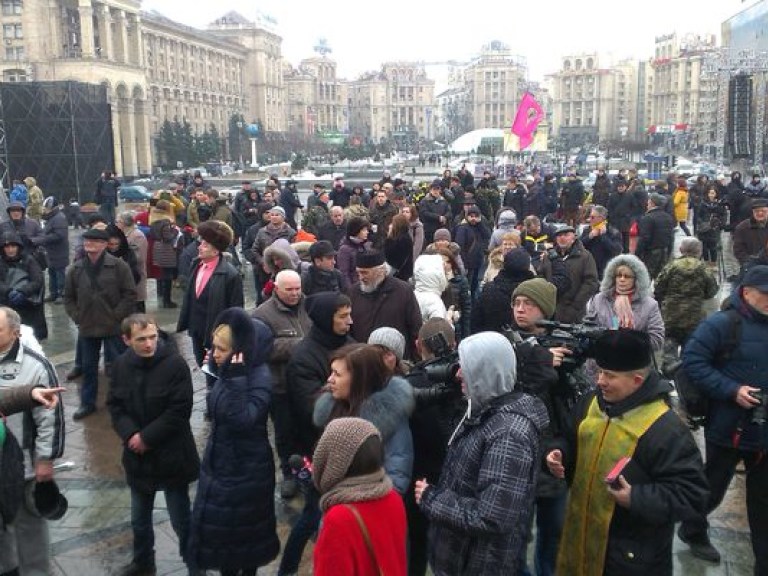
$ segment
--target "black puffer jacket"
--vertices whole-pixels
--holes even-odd
[[[122,462],[129,486],[147,493],[166,487],[183,487],[198,478],[200,462],[189,422],[193,401],[193,391],[190,371],[186,362],[166,335],[162,335],[155,353],[151,358],[138,357],[130,348],[114,361],[112,379],[107,403],[114,428],[124,445]],[[143,456],[130,451],[125,445],[137,432],[149,449]]]
[[[531,279],[535,276],[531,271],[519,272],[502,269],[493,281],[485,286],[473,307],[471,323],[471,333],[487,331],[501,332],[503,327],[508,326],[512,323],[512,310],[511,305],[513,292],[521,282]]]
[[[647,253],[654,250],[665,249],[671,252],[674,240],[674,230],[676,225],[673,217],[660,208],[654,208],[649,211],[640,220],[638,224],[638,241],[635,252],[635,255],[642,259]]]

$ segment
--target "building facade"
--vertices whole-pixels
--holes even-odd
[[[347,133],[349,129],[349,108],[347,99],[348,83],[337,77],[337,63],[325,54],[316,57],[302,60],[297,69],[285,64],[283,73],[285,89],[286,128],[288,133],[300,134],[308,136],[318,133]]]
[[[502,128],[511,126],[517,111],[520,100],[527,87],[527,65],[522,57],[513,55],[506,45],[498,41],[494,41],[482,47],[479,57],[469,64],[465,70],[463,78],[472,130],[488,128]]]
[[[0,72],[5,82],[73,80],[106,86],[111,106],[116,173],[127,176],[151,173],[158,160],[153,154],[152,142],[164,120],[188,121],[198,134],[213,124],[222,135],[226,135],[230,116],[238,112],[250,121],[259,120],[265,130],[284,131],[281,39],[267,24],[250,22],[232,12],[213,23],[207,31],[195,29],[175,22],[156,13],[140,12],[140,0],[24,0],[3,1],[0,19],[3,27],[4,51],[0,53]]]

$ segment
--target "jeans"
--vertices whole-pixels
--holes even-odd
[[[111,362],[125,350],[125,345],[118,335],[108,337],[78,337],[82,361],[83,381],[80,392],[82,406],[96,406],[98,387],[98,368],[102,341],[104,344],[105,362]]]
[[[318,530],[322,516],[319,506],[319,494],[314,486],[308,486],[305,495],[305,505],[298,519],[292,528],[288,539],[286,543],[277,576],[299,572],[298,571],[305,546],[314,533]]]
[[[275,444],[280,462],[283,475],[286,478],[291,476],[291,469],[288,463],[291,455],[300,453],[295,430],[296,428],[292,410],[290,398],[287,393],[273,393],[270,413],[272,417],[275,431]]]
[[[113,199],[102,199],[102,201],[99,208],[101,213],[108,223],[113,223],[115,220],[115,205],[116,201]]]
[[[559,543],[562,530],[567,499],[567,492],[555,497],[537,497],[535,501],[534,514],[531,520],[532,525],[535,519],[536,529],[536,537],[534,553],[534,572],[531,572],[527,565],[526,558],[526,549],[522,550],[518,575],[523,576],[530,576],[534,573],[538,576],[554,576],[556,568]]]
[[[131,488],[131,522],[134,539],[134,552],[133,559],[135,563],[144,566],[153,565],[155,560],[154,546],[155,542],[152,516],[156,492],[146,493]],[[179,554],[186,561],[187,556],[186,551],[190,527],[190,501],[188,484],[181,487],[166,488],[164,492],[168,511],[173,529],[179,539]]]
[[[16,568],[20,568],[20,572],[26,576],[46,576],[50,574],[49,560],[50,550],[50,541],[48,523],[46,519],[38,517],[28,512],[24,503],[22,503],[14,520],[5,530],[0,530],[0,574],[11,573]]]
[[[692,540],[705,537],[709,524],[706,516],[720,505],[734,475],[737,463],[743,459],[746,471],[746,505],[752,545],[755,560],[754,575],[761,576],[768,574],[768,459],[764,453],[741,450],[736,448],[719,446],[706,441],[706,457],[705,472],[710,488],[709,497],[705,514],[696,519],[683,522],[683,529]]]
[[[48,271],[49,279],[50,297],[53,299],[58,298],[63,296],[65,281],[65,268],[57,268],[49,267]]]

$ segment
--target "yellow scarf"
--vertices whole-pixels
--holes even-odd
[[[573,484],[571,488],[558,557],[557,574],[572,576],[603,576],[610,525],[614,510],[615,502],[604,483],[604,478],[620,458],[633,456],[638,440],[656,420],[668,411],[666,403],[660,399],[633,409],[614,419],[610,419],[600,410],[597,398],[593,398],[585,418],[578,428],[578,456]]]
[[[606,229],[607,227],[607,220],[604,220],[596,224],[591,224],[591,230],[597,230],[602,231]]]

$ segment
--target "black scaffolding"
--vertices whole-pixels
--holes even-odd
[[[111,113],[105,86],[68,81],[61,82],[0,83],[0,175],[3,187],[9,190],[13,179],[23,180],[26,176],[34,176],[46,196],[52,195],[64,203],[74,196],[82,203],[92,200],[99,177],[105,169],[114,170],[114,154]]]

